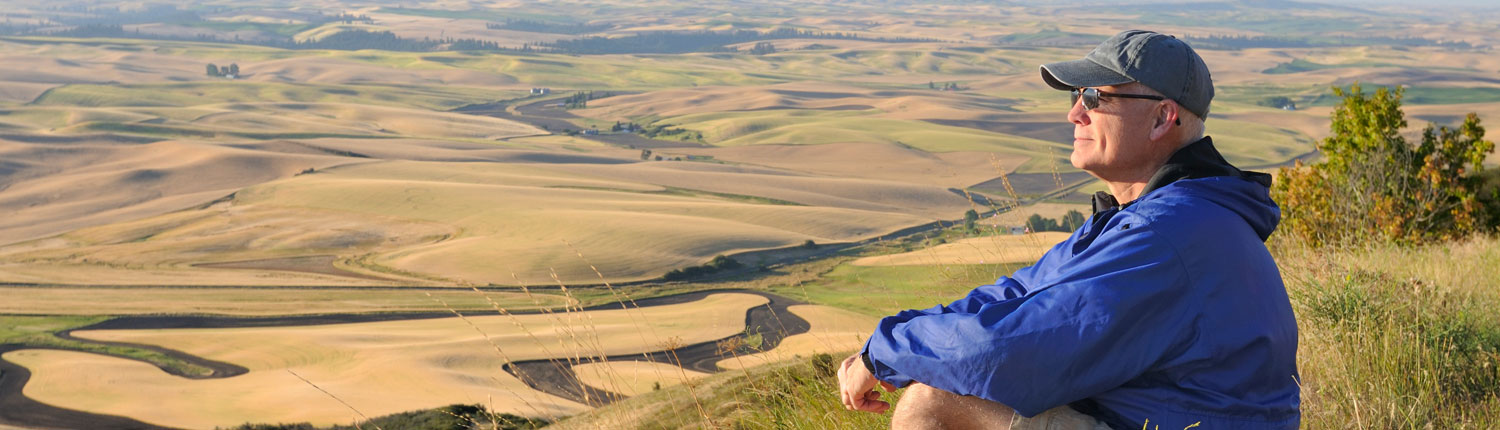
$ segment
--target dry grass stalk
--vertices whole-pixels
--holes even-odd
[[[367,422],[370,422],[370,418],[354,407],[337,396],[327,391],[293,371],[287,368],[286,371],[305,383],[340,403],[358,415]],[[378,430],[383,430],[377,423],[376,428]],[[356,428],[359,428],[357,421],[356,424]]]

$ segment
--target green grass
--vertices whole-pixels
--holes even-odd
[[[931,266],[858,266],[843,264],[813,281],[798,285],[771,287],[771,292],[806,302],[837,307],[873,316],[888,316],[900,310],[926,308],[941,304],[947,304],[962,297],[970,290],[977,286],[991,283],[1000,276],[1007,275],[1024,266],[1019,264]]]
[[[172,368],[189,375],[207,375],[211,373],[210,369],[200,367],[168,356],[159,352],[146,349],[98,344],[59,338],[53,334],[68,329],[86,326],[109,319],[105,316],[20,316],[0,315],[0,344],[13,344],[30,347],[70,350],[141,360],[160,367]]]
[[[108,319],[107,317],[87,316],[24,316],[0,315],[0,344],[13,343],[27,344],[38,341],[38,338],[51,337],[53,333],[64,330],[89,325]]]
[[[561,429],[600,428],[678,429],[685,428],[756,429],[889,429],[889,414],[883,415],[845,411],[839,399],[836,371],[843,357],[820,354],[741,371],[728,371],[706,378],[644,394],[561,421],[554,426]]]
[[[1500,302],[1500,294],[1487,282],[1500,274],[1493,263],[1500,255],[1494,238],[1475,238],[1463,243],[1440,244],[1421,248],[1399,248],[1385,245],[1346,251],[1313,251],[1284,245],[1279,257],[1300,323],[1299,367],[1303,378],[1303,425],[1308,428],[1335,428],[1357,422],[1362,428],[1420,429],[1425,428],[1495,428],[1500,425],[1500,322],[1492,312]]]

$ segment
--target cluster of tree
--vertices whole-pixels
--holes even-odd
[[[1186,36],[1182,38],[1197,49],[1218,49],[1233,50],[1255,48],[1292,48],[1381,45],[1415,47],[1421,46],[1466,49],[1473,48],[1469,43],[1461,41],[1444,41],[1412,37],[1355,36],[1349,37],[1292,37],[1225,35],[1212,35],[1208,36]]]
[[[656,53],[669,54],[699,52],[715,52],[734,51],[726,45],[762,40],[799,38],[816,39],[838,39],[886,42],[916,42],[935,41],[935,39],[897,38],[870,38],[842,32],[827,33],[803,30],[778,29],[764,32],[747,30],[678,32],[669,31],[649,32],[629,36],[613,38],[598,36],[537,44],[537,48],[553,52],[584,55],[597,54],[617,54]]]
[[[695,266],[679,269],[674,269],[668,272],[664,275],[663,280],[668,281],[672,281],[693,279],[728,270],[731,270],[743,267],[741,263],[728,256],[718,255],[711,260],[710,262],[700,266]]]
[[[685,158],[681,156],[673,156],[669,155],[665,156],[658,154],[653,155],[653,151],[649,149],[643,149],[640,155],[640,159],[644,161],[681,161]],[[688,155],[687,160],[705,160],[712,159],[712,156],[702,156]]]
[[[613,28],[608,24],[560,24],[540,21],[519,19],[507,19],[502,23],[487,23],[486,28],[542,33],[575,35],[582,34],[595,33]]]
[[[1026,228],[1033,232],[1052,231],[1071,232],[1083,226],[1087,219],[1082,213],[1076,210],[1070,210],[1058,219],[1045,218],[1038,214],[1034,214],[1029,217],[1026,222]]]
[[[566,109],[579,109],[587,107],[587,102],[595,98],[592,91],[579,91],[571,95],[564,101],[563,106]]]
[[[447,43],[446,50],[453,51],[495,51],[508,50],[502,47],[497,42],[471,38],[457,39],[453,39],[449,38]]]
[[[344,426],[338,425],[324,428],[316,427],[309,423],[267,424],[244,424],[229,430],[352,430],[378,428],[386,430],[530,430],[544,427],[551,423],[547,420],[539,418],[528,418],[506,413],[489,412],[483,405],[466,405],[457,404],[426,410],[405,412],[374,418],[357,425]]]
[[[233,62],[228,67],[221,68],[210,62],[206,67],[206,75],[213,77],[238,77],[240,74],[239,66]]]
[[[298,41],[291,41],[290,45],[284,47],[295,49],[317,49],[350,50],[375,49],[393,51],[431,51],[442,43],[426,38],[421,40],[402,38],[389,31],[372,31],[356,29],[352,29],[331,34],[316,40]]]
[[[929,81],[929,89],[933,89],[935,90],[940,89],[943,91],[957,91],[964,90],[955,82],[951,82],[940,85],[932,81]]]
[[[774,45],[770,42],[757,42],[749,52],[750,54],[755,55],[763,55],[773,53],[777,51]]]
[[[1256,104],[1262,106],[1286,109],[1296,109],[1295,101],[1288,97],[1284,96],[1271,96],[1256,102]]]
[[[611,130],[617,132],[633,132],[638,133],[648,138],[669,137],[677,136],[684,139],[689,139],[699,141],[703,141],[703,136],[701,132],[680,128],[674,128],[669,124],[660,123],[647,126],[643,126],[633,122],[624,123],[616,122]]]
[[[616,121],[610,130],[613,132],[635,132],[642,129],[640,125],[633,122],[624,123]]]
[[[270,41],[264,45],[293,49],[361,50],[366,49],[418,52],[445,50],[477,50],[502,51],[508,49],[500,47],[496,42],[470,38],[451,38],[433,39],[425,37],[421,39],[402,38],[389,31],[373,31],[357,29],[349,29],[320,38],[322,39],[297,42],[289,39],[284,41]]]
[[[357,16],[349,13],[341,13],[337,15],[323,15],[321,22],[341,22],[345,24],[352,24],[355,22],[359,22],[369,24],[374,24],[374,20],[367,15],[362,14]]]
[[[1483,162],[1496,145],[1485,138],[1478,116],[1471,112],[1457,128],[1426,126],[1418,143],[1409,143],[1400,131],[1408,125],[1400,106],[1403,90],[1380,87],[1372,94],[1366,94],[1357,82],[1348,89],[1334,88],[1334,94],[1343,98],[1331,115],[1330,136],[1317,143],[1325,162],[1280,171],[1273,185],[1273,195],[1284,211],[1280,230],[1312,246],[1345,245],[1379,242],[1416,243],[1456,238],[1494,229],[1500,222],[1500,191],[1486,181]]]

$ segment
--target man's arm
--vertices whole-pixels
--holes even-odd
[[[972,395],[1008,405],[1026,417],[1118,386],[1149,369],[1192,331],[1194,314],[1181,305],[1191,301],[1184,270],[1174,251],[1137,220],[1135,228],[1106,231],[1093,245],[1063,264],[1050,266],[1047,273],[1034,273],[1027,277],[1041,283],[1034,294],[1005,300],[976,300],[955,302],[943,312],[900,315],[882,320],[863,351],[870,358],[876,378],[900,386],[916,381],[956,394]]]
[[[866,353],[862,351],[847,358],[842,362],[839,372],[841,398],[846,408],[850,410],[883,413],[890,407],[890,403],[880,400],[880,394],[873,389],[878,385],[882,387],[888,392],[896,390],[892,384],[876,379],[872,373],[873,365]],[[920,316],[927,316],[958,312],[972,312],[981,308],[985,304],[1022,296],[1025,292],[1024,288],[1017,280],[1007,277],[1001,277],[995,283],[979,287],[973,290],[965,297],[946,306],[939,305],[925,310],[907,310],[887,319],[895,321],[907,321]]]

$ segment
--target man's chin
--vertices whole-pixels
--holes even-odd
[[[1074,151],[1070,156],[1070,164],[1075,168],[1083,170],[1087,170],[1088,163],[1086,161],[1086,157],[1080,155],[1076,147]]]

